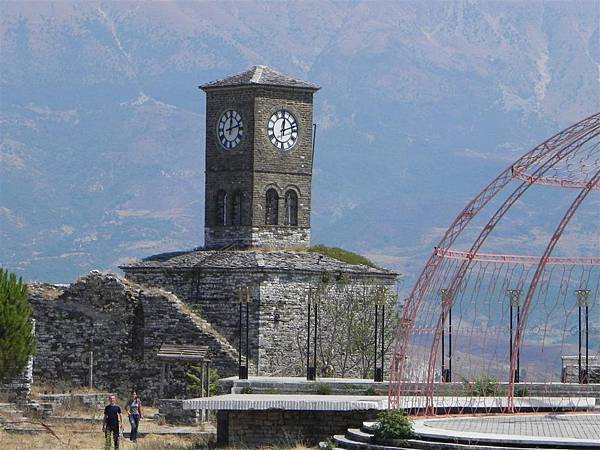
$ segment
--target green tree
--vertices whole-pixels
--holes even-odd
[[[185,374],[188,392],[193,395],[200,396],[202,393],[203,388],[202,379],[202,367],[191,365]],[[213,396],[218,394],[219,388],[218,380],[220,379],[217,369],[209,369],[209,377],[208,396]]]
[[[374,326],[374,310],[381,286],[372,280],[367,280],[362,284],[352,283],[337,274],[322,281],[320,287],[319,320],[317,344],[317,364],[319,368],[319,375],[323,377],[346,377],[350,376],[366,378],[373,376],[375,331]],[[397,296],[388,289],[383,289],[383,296],[380,301],[385,305],[384,349],[387,356],[385,364],[389,364],[389,354],[398,322],[397,309]],[[296,343],[300,362],[306,361],[306,326],[298,328]],[[378,334],[382,331],[379,327]],[[380,346],[378,352],[382,351]]]
[[[27,285],[14,274],[0,268],[0,382],[8,382],[21,374],[35,350],[35,339],[32,332],[32,311],[28,299]]]

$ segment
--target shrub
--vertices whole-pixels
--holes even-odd
[[[242,394],[251,394],[253,393],[253,389],[251,387],[245,386],[247,387],[243,387],[240,392]]]
[[[475,380],[471,383],[465,380],[463,380],[465,387],[466,394],[472,396],[477,397],[481,397],[496,396],[500,394],[500,387],[497,380],[493,377],[482,375],[475,378]]]
[[[0,382],[9,382],[23,372],[35,350],[35,339],[33,332],[32,313],[28,298],[27,285],[21,279],[17,279],[16,275],[0,268]]]
[[[402,440],[415,438],[415,434],[413,430],[413,422],[403,411],[397,410],[387,410],[378,414],[377,418],[378,424],[377,428],[375,430],[375,439],[398,439]]]
[[[317,389],[316,390],[319,395],[330,395],[332,391],[330,386],[329,385],[324,383],[321,383],[317,385]]]
[[[374,396],[379,395],[375,389],[371,386],[367,389],[366,388],[364,395]]]
[[[514,396],[517,397],[528,397],[529,395],[528,389],[524,387],[516,387],[514,391]]]

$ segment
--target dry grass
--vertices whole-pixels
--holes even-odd
[[[62,442],[48,434],[23,435],[7,433],[0,430],[0,449],[5,450],[104,450],[104,435],[100,432],[91,433],[79,432],[69,429],[56,427],[55,431]],[[126,439],[122,440],[120,450],[196,450],[210,448],[202,438],[151,435],[140,439],[135,444]],[[292,444],[288,446],[265,447],[269,449],[286,450],[308,450],[308,447],[301,444]],[[236,450],[232,448],[222,450]]]
[[[28,435],[8,433],[0,431],[0,448],[4,450],[98,450],[104,449],[104,436],[102,432],[77,432],[68,428],[52,427],[60,440],[47,433],[32,434]],[[141,450],[191,450],[206,447],[204,440],[196,438],[151,435],[140,439],[135,444],[126,439],[122,439],[120,450],[126,450],[130,449]]]
[[[105,393],[108,391],[82,386],[76,386],[65,381],[58,381],[52,384],[36,384],[32,385],[32,396],[36,398],[45,393],[52,394],[52,393],[59,394],[68,393],[70,392],[74,394],[90,394]]]
[[[103,417],[103,409],[90,406],[84,405],[78,401],[74,400],[69,400],[57,406],[53,411],[53,415],[60,416],[82,417],[100,419]]]

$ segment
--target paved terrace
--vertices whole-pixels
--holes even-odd
[[[586,414],[505,415],[482,417],[433,419],[419,420],[415,421],[415,431],[422,436],[435,439],[455,439],[459,441],[469,440],[484,443],[496,443],[501,442],[514,445],[536,445],[554,446],[558,448],[573,446],[592,448],[600,448],[600,413],[588,413]]]

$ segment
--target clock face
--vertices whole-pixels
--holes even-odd
[[[218,139],[223,148],[228,149],[232,149],[238,146],[243,136],[243,122],[240,114],[234,110],[228,110],[221,115],[219,120],[217,129],[218,135]]]
[[[289,111],[283,110],[279,110],[272,115],[268,123],[268,137],[272,144],[281,150],[290,150],[295,144],[298,138],[298,125],[296,119]]]

